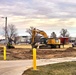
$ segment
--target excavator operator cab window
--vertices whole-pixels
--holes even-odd
[[[47,43],[47,39],[46,38],[42,38],[40,39],[42,44],[46,44]]]
[[[56,42],[59,42],[58,38],[57,40],[56,38]]]

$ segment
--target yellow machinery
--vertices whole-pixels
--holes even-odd
[[[49,38],[47,41],[47,44],[60,44],[60,39],[57,39],[57,40],[53,38]]]
[[[54,48],[59,47],[59,49],[61,44],[59,39],[55,40],[57,39],[52,38],[48,38],[47,34],[43,31],[37,29],[33,29],[32,32],[32,47],[37,47],[35,40],[34,42],[36,34],[42,34],[40,35],[45,36],[43,37],[48,40],[46,40],[46,45],[44,42],[44,46],[42,43],[39,47],[40,48]]]

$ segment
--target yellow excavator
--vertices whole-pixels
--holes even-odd
[[[32,31],[32,41],[31,45],[32,43],[32,48],[37,48],[39,45],[39,48],[43,49],[44,48],[60,48],[61,42],[60,44],[60,39],[48,38],[47,34],[43,31],[38,29],[35,29],[35,27]],[[35,39],[36,34],[40,34],[46,39],[44,44],[39,44],[41,45],[36,44]]]

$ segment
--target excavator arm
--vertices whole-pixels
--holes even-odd
[[[32,41],[31,45],[32,43],[32,48],[36,47],[35,44],[36,44],[35,39],[36,34],[41,34],[41,35],[45,37],[43,38],[48,38],[47,34],[43,31],[38,29],[33,28],[35,29],[32,30]]]
[[[48,38],[47,34],[43,31],[39,30],[38,33],[39,34],[43,35],[45,37],[43,38]]]

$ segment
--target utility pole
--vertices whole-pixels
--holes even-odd
[[[5,35],[6,45],[7,47],[8,41],[8,37],[7,26],[7,17],[5,17]]]
[[[8,37],[7,26],[7,17],[1,17],[5,19],[5,44],[7,47],[8,41]]]

